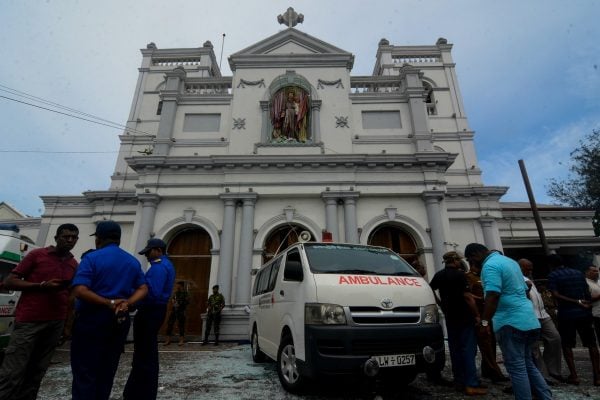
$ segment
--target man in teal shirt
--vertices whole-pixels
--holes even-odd
[[[489,325],[489,320],[492,319],[496,337],[502,351],[505,366],[511,377],[515,399],[532,400],[532,391],[538,399],[550,400],[553,396],[545,380],[533,362],[532,351],[533,344],[539,339],[540,331],[540,325],[535,315],[532,304],[527,297],[528,288],[523,279],[521,270],[516,261],[502,255],[498,252],[488,250],[484,245],[477,243],[471,243],[465,249],[465,256],[469,262],[481,267],[481,275],[485,298],[485,306],[480,328],[484,334],[492,334]]]

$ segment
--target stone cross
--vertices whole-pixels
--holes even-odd
[[[278,16],[277,19],[280,24],[284,24],[288,25],[288,29],[293,27],[299,23],[303,23],[304,18],[303,14],[300,14],[296,13],[292,7],[289,7],[285,13],[283,14]]]

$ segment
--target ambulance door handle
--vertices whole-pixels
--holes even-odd
[[[279,292],[281,296],[284,296],[284,290],[280,290],[280,292]]]

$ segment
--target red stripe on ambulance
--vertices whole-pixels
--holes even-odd
[[[390,276],[386,277],[375,276],[355,275],[340,275],[338,284],[357,285],[389,285],[412,286],[421,287],[421,284],[417,278],[407,277],[394,277]]]

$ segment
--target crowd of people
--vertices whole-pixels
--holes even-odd
[[[565,266],[560,256],[554,254],[547,258],[552,272],[548,275],[547,287],[556,305],[556,315],[552,315],[546,310],[543,298],[532,280],[533,263],[525,258],[516,261],[478,243],[472,243],[466,246],[463,257],[454,250],[443,255],[444,268],[434,275],[430,283],[444,314],[455,389],[469,395],[484,395],[488,391],[478,375],[475,361],[478,347],[481,354],[481,376],[497,383],[510,381],[512,385],[505,388],[505,392],[513,393],[516,399],[552,399],[551,386],[559,382],[575,385],[581,384],[574,363],[573,351],[578,333],[582,345],[589,351],[594,386],[600,386],[600,369],[597,341],[600,341],[600,287],[598,283],[598,267],[591,265],[585,272]],[[504,365],[510,378],[505,377],[497,362],[496,341],[500,348]],[[568,368],[568,375],[564,377],[561,370],[563,356]]]
[[[179,329],[179,346],[185,343],[185,316],[190,300],[184,281],[175,282],[175,270],[166,253],[167,245],[162,239],[152,238],[138,254],[145,256],[149,266],[144,270],[137,258],[120,248],[121,228],[115,221],[101,221],[94,232],[96,249],[85,252],[79,264],[71,252],[78,240],[79,230],[74,224],[63,224],[56,230],[55,245],[32,250],[3,281],[8,289],[22,291],[16,310],[15,324],[0,370],[0,400],[35,399],[74,303],[74,317],[71,338],[72,399],[108,399],[131,325],[130,312],[136,311],[133,320],[133,361],[123,393],[123,399],[156,399],[159,373],[158,335],[163,322],[167,320],[165,345],[169,345],[176,321]],[[453,377],[453,381],[446,381],[440,374],[428,376],[435,383],[449,385],[469,396],[486,395],[487,388],[480,378],[487,378],[493,383],[512,382],[506,389],[517,399],[552,399],[551,387],[556,381],[579,386],[580,381],[575,365],[573,353],[578,333],[581,344],[588,349],[594,386],[600,386],[600,356],[597,343],[600,339],[600,291],[598,267],[591,265],[585,272],[566,266],[559,255],[549,255],[547,262],[551,269],[546,286],[556,304],[556,312],[547,310],[542,295],[532,280],[533,263],[525,258],[516,261],[478,243],[471,243],[464,248],[464,257],[454,250],[443,255],[444,266],[429,282],[444,315]],[[220,315],[226,303],[216,284],[208,301],[206,326],[203,344],[207,344],[209,335],[214,326],[215,345],[219,343]],[[496,350],[499,344],[508,378],[498,364]],[[412,265],[425,277],[426,269],[417,262]],[[480,376],[476,364],[477,347],[481,355]],[[566,361],[568,376],[562,374],[562,357]],[[172,311],[166,319],[169,302]]]
[[[21,291],[21,296],[16,308],[14,328],[0,370],[0,400],[36,400],[40,385],[65,328],[65,321],[70,314],[74,314],[71,336],[70,356],[72,376],[72,400],[104,400],[110,397],[114,379],[130,328],[133,323],[133,360],[127,381],[122,394],[124,400],[155,399],[157,395],[159,374],[158,335],[166,316],[170,298],[172,302],[172,310],[168,320],[166,345],[170,343],[174,323],[178,320],[180,340],[178,344],[184,344],[185,328],[185,309],[190,301],[184,282],[180,281],[174,294],[175,270],[166,253],[167,245],[160,239],[152,238],[138,254],[146,256],[149,266],[144,270],[137,258],[120,248],[121,226],[113,221],[103,221],[97,224],[95,232],[95,249],[85,252],[78,263],[71,252],[79,239],[79,230],[74,224],[63,224],[56,230],[55,245],[31,250],[4,280],[5,288]],[[217,285],[210,300],[208,313],[218,341],[220,313],[225,304]],[[132,324],[129,315],[135,311]]]

